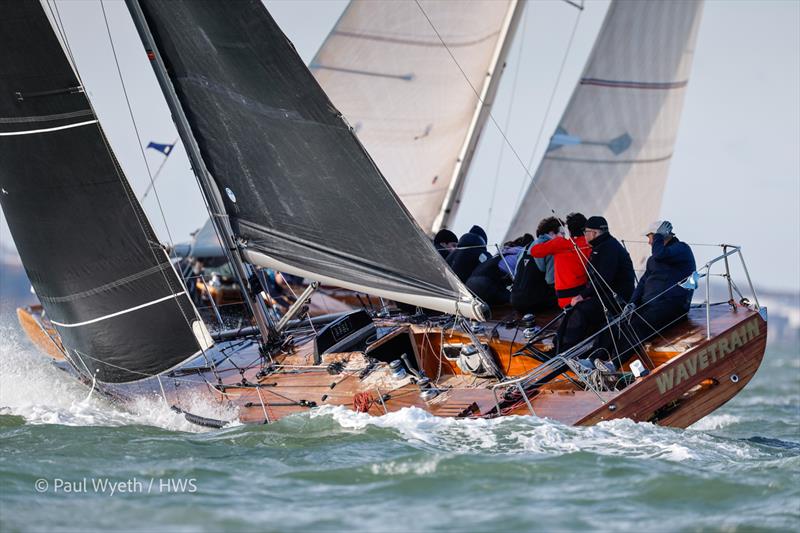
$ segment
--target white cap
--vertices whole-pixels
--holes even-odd
[[[646,232],[642,235],[646,237],[657,232],[658,229],[664,221],[662,220],[656,220],[649,225],[646,231]]]

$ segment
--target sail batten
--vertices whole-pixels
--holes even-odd
[[[196,355],[201,350],[194,329],[205,331],[184,288],[136,199],[82,90],[62,89],[79,87],[78,80],[38,0],[4,1],[0,2],[0,46],[4,51],[0,65],[0,203],[31,284],[45,311],[46,318],[55,326],[67,354],[79,370],[102,382],[129,382],[156,375]]]
[[[673,153],[702,11],[702,1],[660,2],[634,2],[615,0],[611,4],[591,54],[565,111],[507,233],[508,239],[535,228],[539,220],[554,212],[561,217],[577,210],[588,216],[603,215],[608,220],[611,231],[620,237],[637,240],[650,221],[659,218],[661,203],[669,166]],[[635,263],[640,264],[648,252],[645,248],[630,250]]]
[[[282,270],[345,287],[359,287],[368,293],[391,293],[400,301],[417,301],[423,297],[435,297],[445,312],[453,312],[457,302],[470,302],[470,310],[480,309],[480,304],[447,267],[337,110],[320,87],[263,5],[257,0],[230,3],[219,1],[140,1],[136,3],[168,76],[207,172],[212,177],[240,249],[245,257],[270,258],[253,264],[260,266],[286,265]]]

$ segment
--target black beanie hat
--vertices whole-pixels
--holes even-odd
[[[435,236],[433,240],[435,247],[444,243],[458,243],[458,238],[455,233],[447,229],[441,229]]]
[[[567,214],[566,223],[569,230],[571,236],[574,237],[581,235],[586,226],[587,219],[584,215],[578,212]]]
[[[605,218],[601,216],[591,216],[586,222],[585,227],[586,229],[603,230],[608,231],[608,224]]]
[[[486,233],[481,227],[477,225],[473,225],[470,229],[468,233],[471,233],[480,237],[483,239],[484,243],[488,243],[488,238]]]

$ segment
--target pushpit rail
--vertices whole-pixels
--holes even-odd
[[[703,302],[706,312],[706,338],[711,339],[710,296],[710,279],[712,275],[712,266],[720,262],[724,262],[725,272],[722,276],[726,279],[730,302],[734,301],[733,293],[734,289],[743,301],[744,297],[732,279],[728,257],[738,255],[751,293],[755,303],[755,310],[760,311],[761,307],[741,250],[741,246],[725,244],[721,244],[722,254],[710,260],[693,274],[695,281],[705,277],[705,301]]]

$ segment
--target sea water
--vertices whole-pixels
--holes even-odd
[[[27,342],[17,327],[9,324],[0,330],[0,531],[118,530],[177,531],[261,530],[272,531],[513,531],[550,530],[683,531],[797,531],[800,527],[800,357],[796,347],[770,348],[756,377],[739,396],[686,431],[621,420],[580,429],[528,416],[489,420],[439,419],[412,408],[377,418],[336,408],[321,408],[265,426],[236,426],[207,431],[191,424],[154,397],[122,410],[50,365]],[[225,419],[234,414],[189,398],[192,411]]]

